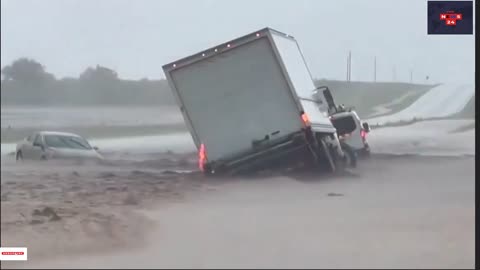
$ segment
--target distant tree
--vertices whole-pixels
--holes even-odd
[[[46,72],[44,66],[38,62],[34,60],[26,58],[21,58],[16,60],[10,65],[6,66],[2,69],[2,73],[4,80],[10,81],[9,80],[22,82],[29,83],[43,83],[47,81],[55,80],[55,77],[51,74]]]
[[[118,75],[114,70],[104,67],[97,65],[96,68],[88,67],[85,71],[81,73],[79,78],[80,80],[97,81],[105,81],[118,80]]]

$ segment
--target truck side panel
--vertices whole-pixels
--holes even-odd
[[[302,127],[299,111],[277,59],[273,53],[272,46],[267,38],[263,37],[186,66],[172,70],[169,74],[173,88],[177,94],[186,119],[195,134],[197,147],[199,143],[205,144],[207,155],[209,161],[217,160],[237,152],[241,152],[252,148],[252,142],[256,140],[262,140],[267,134],[271,140],[299,131]]]
[[[283,34],[271,31],[271,34],[275,45],[281,58],[293,88],[302,106],[304,111],[308,116],[314,130],[321,132],[335,132],[334,128],[328,117],[326,102],[322,100],[321,104],[314,101],[313,92],[316,88],[302,54],[296,40]]]

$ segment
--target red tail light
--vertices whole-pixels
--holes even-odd
[[[366,131],[362,129],[360,132],[361,137],[363,141],[365,141],[367,136],[367,132]]]
[[[198,163],[199,169],[203,172],[205,168],[204,168],[206,161],[206,152],[205,145],[202,143],[200,146],[198,154]]]
[[[303,122],[307,127],[311,125],[308,115],[306,113],[302,113],[301,117]]]

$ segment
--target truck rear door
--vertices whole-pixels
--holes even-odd
[[[227,48],[217,48],[218,52],[214,51],[205,53],[205,59],[166,72],[179,102],[186,121],[190,124],[191,133],[198,148],[201,143],[205,145],[208,161],[216,160],[251,149],[253,141],[262,140],[267,135],[274,139],[298,131],[302,128],[302,124],[298,108],[292,94],[287,81],[282,72],[280,64],[274,54],[272,45],[265,36],[238,46],[232,44]]]

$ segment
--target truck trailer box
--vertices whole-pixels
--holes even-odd
[[[164,72],[195,144],[199,151],[199,165],[201,169],[207,168],[211,173],[217,170],[243,166],[263,160],[269,160],[305,146],[302,142],[305,138],[305,128],[316,134],[334,135],[336,131],[328,116],[328,106],[325,100],[312,98],[316,88],[299,46],[294,37],[269,28],[265,28],[205,50],[198,53],[162,66]]]

